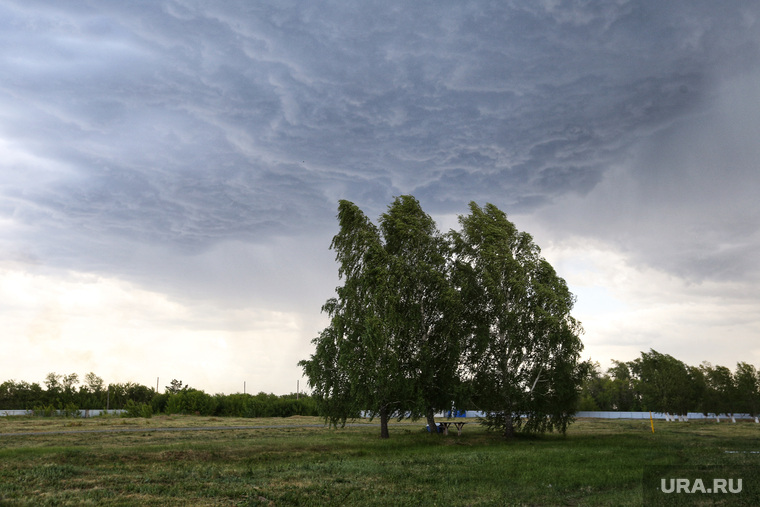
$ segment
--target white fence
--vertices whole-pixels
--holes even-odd
[[[610,411],[580,411],[575,414],[576,418],[626,419],[650,419],[650,412]],[[652,412],[652,419],[671,421],[669,420],[687,420],[692,419],[699,420],[703,419],[722,420],[731,420],[731,414],[725,414],[710,414],[706,415],[699,413],[689,412],[685,417],[681,417],[671,414]],[[482,417],[486,414],[480,411],[466,411],[464,415],[458,415],[457,417],[475,418]],[[733,419],[746,419],[758,421],[758,419],[748,414],[733,414]],[[435,417],[447,417],[449,413],[438,413]]]
[[[652,418],[660,420],[688,420],[692,419],[699,420],[703,419],[724,420],[731,420],[733,415],[733,419],[749,419],[758,422],[757,418],[746,414],[717,414],[711,413],[706,415],[702,413],[689,412],[686,416],[677,416],[673,414],[651,412]],[[575,414],[575,418],[593,418],[616,419],[650,419],[650,412],[628,412],[606,411],[580,411]]]
[[[81,418],[96,417],[104,414],[113,415],[118,415],[125,411],[121,410],[114,410],[92,409],[86,410],[78,410],[74,417],[83,417]],[[34,414],[33,410],[0,410],[0,416],[30,416]],[[56,411],[56,415],[63,415],[63,411]]]

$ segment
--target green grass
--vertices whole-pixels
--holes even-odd
[[[0,419],[0,433],[131,428],[137,432],[42,434],[0,437],[0,505],[546,505],[642,505],[642,473],[644,465],[720,465],[730,467],[758,466],[760,454],[724,452],[739,450],[760,450],[760,425],[744,422],[735,424],[693,421],[686,423],[659,423],[653,435],[647,421],[607,421],[581,420],[572,425],[566,436],[523,437],[508,441],[473,424],[466,425],[461,437],[432,435],[422,431],[423,423],[392,423],[390,440],[380,440],[378,425],[339,429],[295,427],[322,421],[315,418],[266,419],[262,420],[191,417],[155,417],[151,419],[60,420],[20,418]],[[289,423],[289,428],[175,432],[157,431],[167,427],[253,426]]]

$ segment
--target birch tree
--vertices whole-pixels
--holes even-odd
[[[757,370],[754,366],[744,362],[738,362],[734,375],[737,394],[737,412],[746,413],[755,418],[760,412],[760,378]]]
[[[460,217],[461,232],[452,232],[457,269],[455,282],[465,304],[463,311],[467,340],[464,372],[474,389],[473,400],[486,413],[485,422],[490,428],[499,429],[509,438],[519,429],[535,432],[557,429],[564,432],[574,413],[583,373],[579,358],[582,345],[579,337],[581,326],[570,314],[574,304],[574,298],[563,279],[558,276],[550,264],[540,256],[540,251],[529,234],[519,231],[496,206],[489,204],[482,208],[473,202],[470,206],[470,215]]]
[[[574,300],[565,283],[544,259],[528,234],[518,232],[502,212],[490,204],[483,210],[471,203],[472,215],[460,219],[463,229],[444,238],[413,196],[397,197],[375,226],[353,202],[339,201],[339,230],[332,242],[343,283],[322,309],[330,316],[330,325],[313,342],[317,350],[309,359],[300,362],[319,405],[330,424],[340,424],[364,410],[381,419],[381,437],[388,438],[388,423],[391,417],[425,417],[432,428],[435,424],[434,413],[466,400],[464,386],[470,387],[469,398],[488,410],[487,423],[511,435],[516,428],[537,431],[566,428],[575,407],[583,370],[578,361],[580,350],[579,325],[570,315]]]
[[[401,414],[412,398],[412,387],[405,377],[400,351],[401,343],[391,331],[388,319],[388,261],[379,230],[354,203],[341,200],[338,211],[339,231],[333,239],[331,247],[335,252],[343,285],[336,289],[336,296],[328,301],[322,308],[330,317],[330,325],[313,342],[317,349],[310,359],[299,363],[303,368],[314,396],[330,422],[334,424],[356,416],[361,410],[368,410],[371,416],[379,416],[381,425],[381,438],[388,438],[388,422],[393,415]]]
[[[425,416],[430,428],[435,428],[434,412],[451,410],[458,397],[458,368],[460,360],[459,298],[450,281],[450,255],[448,243],[438,230],[433,219],[423,211],[418,201],[413,196],[402,196],[395,199],[379,220],[388,262],[388,304],[386,311],[389,331],[399,345],[398,351],[404,373],[411,384],[411,404],[406,407],[411,417]]]

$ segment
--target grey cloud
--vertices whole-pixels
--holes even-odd
[[[541,211],[547,223],[568,234],[579,233],[592,237],[601,237],[619,247],[637,261],[695,282],[726,281],[753,284],[760,276],[756,260],[760,244],[760,211],[756,203],[760,182],[757,164],[760,152],[755,140],[760,129],[756,74],[729,77],[711,90],[711,98],[699,109],[652,132],[629,150],[629,158],[620,161],[615,171],[608,172],[585,200],[567,198],[555,206]]]
[[[394,194],[415,193],[438,213],[461,212],[467,200],[491,201],[512,212],[538,210],[569,195],[590,196],[615,166],[635,155],[646,140],[704,110],[719,78],[759,67],[758,8],[739,2],[657,2],[573,2],[375,3],[317,2],[306,5],[239,2],[211,3],[178,0],[152,3],[32,2],[2,5],[0,70],[6,78],[0,87],[0,134],[18,151],[32,154],[57,166],[25,168],[40,177],[21,182],[5,177],[0,192],[13,203],[2,209],[40,231],[61,231],[162,244],[199,252],[230,239],[264,243],[277,235],[331,230],[336,199],[348,198],[368,207],[368,215],[381,210]],[[643,186],[648,169],[666,173],[672,170],[643,162],[638,169]]]

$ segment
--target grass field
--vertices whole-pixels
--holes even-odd
[[[656,423],[656,434],[652,434],[648,421],[578,420],[565,436],[551,435],[507,441],[472,424],[466,426],[461,437],[432,435],[423,431],[424,422],[392,423],[390,440],[381,440],[376,423],[336,429],[298,426],[322,423],[318,418],[246,419],[163,416],[150,419],[91,418],[87,419],[0,418],[0,505],[549,505],[642,505],[642,471],[645,465],[720,465],[737,470],[760,469],[760,437],[760,425],[744,422],[735,424],[695,421],[684,423]],[[735,505],[736,497],[709,497],[706,504]],[[203,431],[166,431],[165,428],[209,428],[224,426],[236,429],[210,429]],[[254,428],[284,424],[281,428]]]

